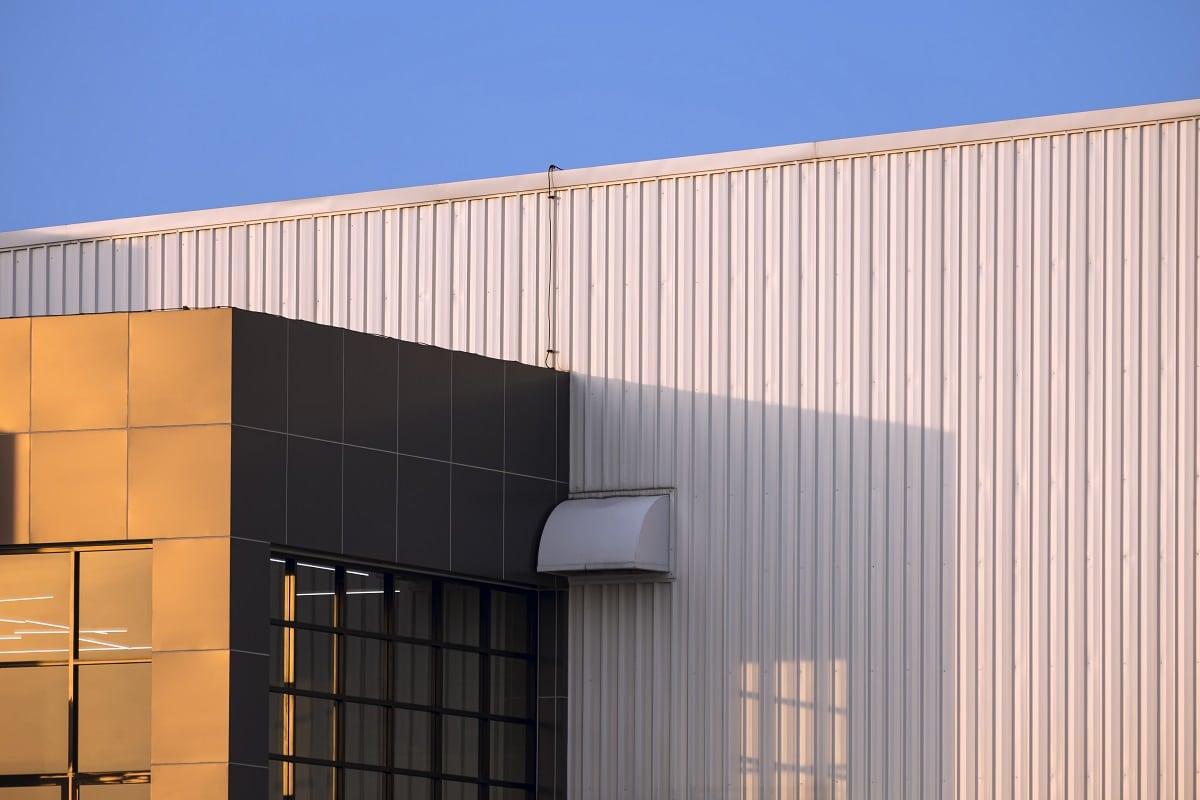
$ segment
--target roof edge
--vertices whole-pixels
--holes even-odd
[[[554,183],[558,189],[693,173],[701,173],[817,159],[1025,137],[1065,131],[1113,127],[1200,116],[1200,98],[1176,101],[945,127],[654,160],[559,170]],[[0,249],[260,221],[544,190],[546,178],[545,172],[334,195],[35,228],[0,233]]]

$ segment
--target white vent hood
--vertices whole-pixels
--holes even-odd
[[[653,495],[601,497],[569,499],[555,507],[545,525],[539,546],[538,572],[575,575],[626,573],[668,573],[670,569],[670,496],[663,494]]]

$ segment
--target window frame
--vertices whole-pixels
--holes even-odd
[[[269,688],[272,703],[279,702],[284,742],[275,742],[273,729],[268,759],[282,768],[283,798],[293,798],[295,764],[334,769],[334,800],[346,800],[346,770],[375,773],[384,777],[383,798],[393,799],[394,775],[429,780],[433,800],[442,798],[442,781],[454,781],[476,785],[479,798],[488,798],[490,788],[519,790],[532,799],[535,791],[537,724],[537,592],[532,589],[360,563],[273,549],[269,558],[282,566],[282,578],[277,585],[274,568],[270,580],[271,592],[280,591],[281,597],[272,597],[270,608],[280,607],[282,617],[271,616],[271,648],[283,647],[278,656],[282,675],[272,671]],[[385,708],[383,764],[354,763],[346,759],[345,704],[351,703]],[[296,755],[295,700],[298,696],[333,702],[332,760]],[[383,641],[383,697],[365,697],[346,694],[346,636]],[[382,577],[384,598],[382,632],[346,626],[346,571],[360,570]],[[296,631],[304,630],[327,634],[332,638],[332,692],[296,688]],[[332,625],[296,620],[297,565],[334,569]],[[398,709],[430,714],[429,770],[396,766],[394,711]],[[479,656],[479,703],[476,712],[444,705],[444,654],[448,651],[470,653]],[[479,727],[477,776],[450,773],[443,769],[443,723],[448,716],[474,720]],[[430,649],[430,703],[417,703],[397,700],[395,644],[412,644]],[[493,722],[521,726],[526,732],[525,781],[504,780],[491,777],[490,728]],[[447,586],[464,586],[478,591],[479,635],[477,646],[445,641],[444,591]],[[491,712],[491,659],[499,657],[522,661],[525,665],[525,716]],[[528,647],[523,651],[492,647],[492,596],[497,592],[521,595],[526,602],[524,626]],[[397,633],[395,587],[398,581],[427,581],[431,590],[428,638]]]
[[[4,669],[17,668],[67,666],[68,670],[67,693],[67,766],[65,771],[39,774],[0,774],[0,787],[10,788],[58,787],[63,800],[78,798],[83,785],[130,784],[150,784],[151,769],[118,771],[84,772],[77,768],[79,757],[79,702],[79,668],[94,665],[152,664],[152,650],[144,650],[144,657],[99,660],[79,658],[79,630],[80,561],[82,553],[103,551],[152,550],[152,543],[148,541],[40,546],[10,546],[0,549],[0,559],[7,556],[64,553],[69,554],[70,574],[68,584],[68,625],[70,632],[70,644],[64,657],[0,661],[0,681]]]

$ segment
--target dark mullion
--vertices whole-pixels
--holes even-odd
[[[532,721],[529,717],[507,715],[456,708],[440,705],[427,705],[377,698],[353,696],[316,690],[300,689],[275,684],[268,687],[269,691],[276,693],[284,693],[295,696],[331,701],[345,700],[347,702],[384,708],[418,711],[434,714],[446,714],[486,721],[505,722],[515,724],[526,724]]]
[[[76,770],[78,754],[78,690],[77,677],[78,641],[77,627],[79,596],[79,564],[80,556],[78,551],[72,551],[70,557],[71,568],[70,593],[68,605],[68,730],[67,795],[73,797],[76,793]]]
[[[394,754],[395,742],[395,708],[391,705],[394,701],[395,695],[394,655],[395,643],[389,640],[384,647],[384,694],[389,706],[384,722],[384,762],[390,770],[396,767]],[[396,626],[394,605],[395,601],[393,575],[384,572],[383,579],[384,598],[383,617],[383,629],[390,634],[395,632]],[[394,779],[389,771],[384,788],[384,800],[394,800]]]
[[[479,800],[487,800],[487,782],[490,777],[490,722],[485,720],[480,723],[479,774],[483,782],[479,787]],[[480,620],[479,641],[482,646],[491,647],[491,588],[480,587]],[[480,660],[479,683],[480,709],[485,714],[491,713],[490,696],[490,654],[481,651]]]
[[[528,729],[532,735],[527,737],[525,779],[537,783],[537,755],[539,751],[538,700],[538,677],[540,663],[538,659],[540,643],[540,606],[539,597],[536,593],[527,597],[527,630],[530,635],[530,651],[533,657],[527,675],[525,713],[532,720],[532,724]]]
[[[390,635],[375,631],[352,629],[340,629],[334,626],[298,621],[290,621],[273,617],[269,622],[275,625],[288,625],[295,628],[328,633],[345,633],[359,637],[434,647],[465,652],[502,656],[519,660],[534,661],[534,656],[528,651],[508,650],[441,641],[437,641],[433,638],[424,638],[400,635]]]
[[[345,790],[345,769],[342,765],[345,760],[345,702],[342,698],[345,692],[345,667],[344,663],[345,649],[342,645],[342,635],[338,633],[332,637],[333,655],[333,684],[335,697],[334,702],[333,729],[334,760],[337,765],[334,771],[334,796],[336,800],[347,800]],[[334,627],[340,629],[344,621],[345,575],[345,566],[336,566],[333,602],[333,619]]]
[[[401,775],[429,779],[433,777],[432,772],[396,767],[389,769],[370,764],[359,764],[351,762],[335,762],[331,760],[301,756],[290,756],[272,753],[268,757],[275,761],[335,768],[339,766],[387,775]],[[487,786],[531,791],[536,788],[534,783],[492,779],[487,782]],[[441,776],[448,780],[479,785],[486,782],[478,777],[443,772]]]
[[[443,714],[439,711],[432,716],[431,747],[431,771],[434,777],[432,791],[432,800],[442,800],[442,788],[441,784],[442,766]],[[440,645],[442,641],[443,615],[443,601],[442,594],[444,583],[440,579],[432,582],[432,603],[431,640],[435,645]],[[433,699],[439,710],[443,703],[443,649],[439,646],[435,646],[432,653],[433,659]]]

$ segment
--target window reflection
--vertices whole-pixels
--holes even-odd
[[[151,794],[151,787],[149,783],[125,783],[121,784],[106,784],[84,785],[80,787],[79,795],[81,800],[150,800]]]
[[[424,705],[432,704],[432,678],[433,650],[426,646],[399,642],[394,645],[394,699],[400,702]]]
[[[529,730],[526,725],[493,721],[489,726],[490,774],[493,778],[514,782],[521,782],[527,780],[528,764],[527,759]]]
[[[385,766],[387,762],[387,755],[385,751],[385,738],[382,734],[386,729],[387,709],[381,706],[352,703],[346,703],[343,707],[344,756],[346,761],[353,763]]]
[[[386,600],[383,575],[348,569],[345,572],[346,587],[345,594],[345,611],[342,625],[349,629],[377,632],[384,632]]]
[[[0,707],[3,711],[3,721],[0,725],[0,774],[31,774],[64,772],[67,766],[68,750],[68,668],[64,666],[43,666],[39,667],[11,667],[0,670]]]
[[[335,593],[335,569],[332,567],[304,562],[298,562],[295,569],[296,583],[295,608],[295,617],[297,621],[328,626],[334,625]]]
[[[446,650],[443,655],[443,703],[446,707],[460,710],[479,711],[479,674],[480,654],[455,650]]]
[[[10,787],[0,786],[0,800],[61,800],[65,795],[64,786],[16,786]]]
[[[349,769],[344,772],[345,778],[345,788],[344,797],[359,800],[383,800],[385,791],[384,787],[387,776],[383,773]]]
[[[142,658],[151,648],[151,551],[147,549],[117,550],[86,551],[79,554],[79,629],[77,634],[79,658],[87,660]]]
[[[529,702],[530,698],[529,685],[530,672],[528,662],[521,659],[497,656],[491,656],[490,661],[491,674],[490,689],[490,704],[492,713],[501,715],[523,717],[529,715]]]
[[[491,593],[491,615],[490,613],[492,648],[517,652],[528,652],[530,644],[529,602],[525,596],[511,592],[495,591]]]
[[[88,665],[80,667],[78,674],[78,769],[87,772],[108,772],[141,770],[150,768],[150,706],[151,666],[148,662],[134,664]]]
[[[393,729],[394,745],[394,765],[401,768],[424,771],[431,769],[432,715],[427,712],[404,709],[397,709],[394,713]]]
[[[351,636],[345,636],[343,640],[345,652],[344,664],[344,691],[348,696],[371,698],[384,698],[386,691],[386,641],[379,639]]]
[[[287,800],[309,797],[330,798],[336,775],[339,797],[432,797],[439,786],[441,796],[491,797],[494,781],[506,781],[502,796],[529,797],[534,730],[531,719],[535,608],[527,593],[433,578],[395,574],[285,557],[272,560],[271,713],[270,724],[271,796]],[[307,759],[332,762],[328,767],[302,763]]]
[[[395,578],[393,585],[393,612],[395,620],[395,634],[402,636],[427,639],[431,636],[431,629],[433,587],[431,581],[424,580]]]
[[[397,774],[394,778],[394,786],[393,797],[398,798],[404,798],[408,800],[428,800],[432,799],[433,782],[427,779]]]
[[[443,768],[446,773],[469,777],[477,777],[479,770],[479,753],[480,723],[478,719],[448,715],[443,718],[443,741],[442,756]]]
[[[65,797],[67,775],[87,773],[74,798],[148,798],[149,738],[151,550],[145,547],[66,548],[61,552],[0,554],[0,800],[19,796],[28,800]],[[75,716],[71,718],[71,686],[75,687]],[[37,786],[16,787],[29,777]],[[72,626],[72,605],[78,614]]]
[[[443,638],[448,642],[472,646],[479,646],[480,612],[480,593],[477,588],[460,584],[448,584],[443,587]]]
[[[0,557],[0,661],[22,661],[65,660],[70,646],[69,617],[71,570],[71,555],[67,553],[10,555]]]

